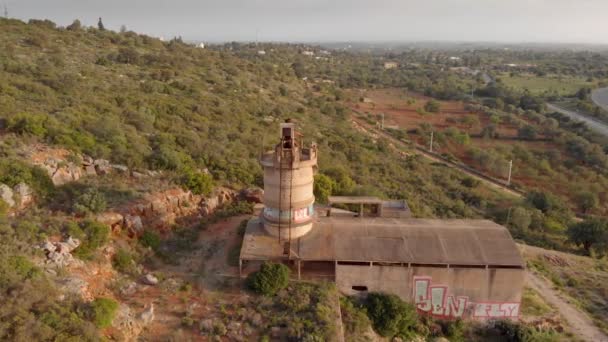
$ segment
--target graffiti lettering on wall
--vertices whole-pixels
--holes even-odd
[[[414,299],[417,310],[421,313],[430,315],[440,318],[458,318],[466,316],[483,319],[490,318],[518,318],[519,314],[520,303],[512,302],[471,302],[467,296],[455,296],[448,293],[448,287],[440,285],[432,285],[430,277],[414,277],[413,291]]]

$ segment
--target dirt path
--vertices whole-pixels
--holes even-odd
[[[550,282],[542,277],[531,272],[527,272],[527,280],[528,286],[535,290],[550,304],[556,308],[572,328],[572,332],[578,337],[586,341],[599,342],[608,341],[608,336],[604,335],[593,323],[593,322],[588,316],[573,305],[569,303],[567,299],[563,299],[564,295],[555,290]]]

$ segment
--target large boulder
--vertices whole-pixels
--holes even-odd
[[[240,191],[239,197],[243,200],[254,203],[263,203],[263,200],[264,190],[260,188],[247,188]]]
[[[94,165],[98,175],[102,175],[110,173],[112,169],[111,165],[109,161],[104,159],[98,159],[94,161]]]
[[[154,275],[150,274],[146,274],[142,279],[142,282],[147,285],[151,285],[153,286],[158,284],[159,280]]]
[[[27,184],[23,183],[18,183],[13,189],[14,193],[14,197],[16,205],[19,209],[23,209],[33,202],[34,198],[33,197],[33,192],[31,188]]]
[[[15,206],[14,195],[13,190],[8,186],[4,184],[0,184],[0,199],[6,203],[9,207],[13,207]]]
[[[144,229],[141,217],[136,215],[126,215],[124,218],[124,227],[128,232],[131,237],[139,236],[143,233],[143,229]]]

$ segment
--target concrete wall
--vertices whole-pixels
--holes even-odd
[[[519,314],[519,309],[524,281],[525,271],[521,269],[514,269],[456,268],[416,267],[388,266],[336,265],[336,285],[343,293],[351,295],[362,293],[353,289],[352,286],[366,286],[368,291],[392,293],[397,295],[406,301],[414,303],[420,312],[429,314],[439,317],[458,317],[469,316],[479,318],[497,318],[501,317],[516,318]],[[418,296],[413,298],[417,290]]]

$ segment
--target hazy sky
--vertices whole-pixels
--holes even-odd
[[[599,43],[608,44],[608,0],[332,0],[169,0],[0,0],[0,5],[6,3],[10,16],[22,19],[37,18],[48,18],[64,26],[77,18],[87,25],[94,25],[101,15],[106,26],[117,31],[122,24],[135,31],[168,38],[180,35],[187,40],[220,41],[251,41],[256,39],[256,31],[260,41],[423,41],[428,40],[459,41],[543,42]]]

